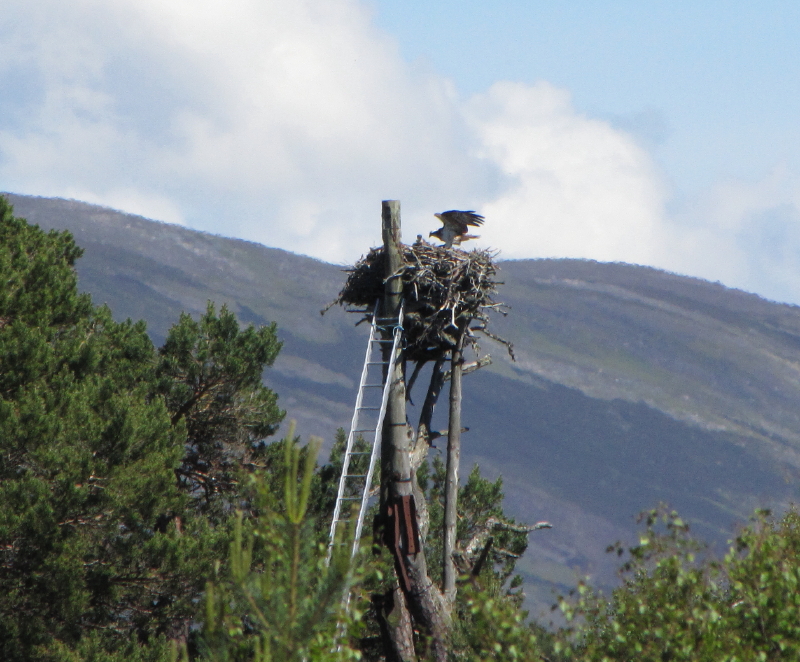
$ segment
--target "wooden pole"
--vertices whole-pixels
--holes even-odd
[[[382,437],[382,480],[381,484],[382,502],[386,505],[391,496],[411,495],[411,475],[409,430],[406,420],[406,392],[402,361],[398,361],[389,367],[387,377],[391,383]],[[382,202],[382,230],[386,259],[385,277],[386,281],[382,312],[384,323],[396,319],[399,313],[402,297],[402,279],[397,276],[403,264],[400,240],[400,201],[390,200]],[[388,360],[391,352],[390,343],[384,343],[384,360]],[[384,340],[392,339],[393,329],[388,327],[383,333]]]
[[[411,469],[405,410],[405,385],[401,361],[387,366],[386,378],[391,383],[381,440],[381,474],[380,511],[389,538],[394,528],[394,521],[390,515],[398,497],[411,493]],[[393,276],[398,273],[402,265],[400,211],[400,202],[394,200],[382,201],[382,235],[386,259],[384,276],[386,281],[381,311],[381,324],[386,325],[381,337],[387,341],[393,337],[392,320],[396,320],[399,314],[402,298],[402,279]],[[400,662],[414,662],[416,658],[413,639],[413,629],[409,609],[403,589],[399,584],[385,602],[391,605],[391,610],[384,614],[391,652],[389,657]],[[391,345],[386,341],[383,345],[383,359],[388,362],[391,357]],[[402,577],[397,578],[402,585]]]
[[[449,398],[449,415],[444,507],[443,554],[442,560],[443,576],[443,591],[446,603],[451,609],[456,599],[456,570],[453,556],[456,540],[457,518],[457,501],[459,481],[461,419],[462,381],[464,330],[459,335],[457,346],[451,352],[451,380]]]
[[[414,505],[415,478],[412,471],[411,458],[413,431],[406,418],[406,390],[402,360],[388,366],[387,377],[391,384],[381,441],[381,516],[384,526],[391,529],[389,538],[393,540],[396,569],[400,586],[394,593],[394,608],[400,610],[386,620],[391,633],[394,656],[403,662],[415,660],[411,622],[403,610],[409,611],[417,626],[431,635],[433,657],[438,662],[446,662],[447,656],[446,644],[448,623],[441,595],[428,575],[424,550],[418,536],[418,523]],[[382,234],[386,259],[385,277],[386,281],[382,313],[386,322],[397,318],[402,300],[403,285],[401,275],[403,262],[400,227],[400,201],[384,201],[382,205]],[[383,338],[391,338],[391,330],[387,328]],[[386,347],[384,355],[387,359],[392,349]]]
[[[394,200],[382,201],[382,236],[386,258],[385,278],[386,278],[383,314],[387,317],[396,316],[399,311],[402,295],[402,279],[396,276],[403,265],[403,259],[401,249],[401,234],[400,201]]]

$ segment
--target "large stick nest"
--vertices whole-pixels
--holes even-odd
[[[493,299],[499,281],[494,280],[496,269],[491,251],[477,249],[469,252],[435,246],[419,238],[413,245],[400,244],[404,263],[400,271],[390,277],[401,278],[403,284],[405,353],[406,359],[414,361],[436,359],[457,346],[459,334],[467,329],[466,342],[477,349],[475,331],[480,331],[489,337],[504,344],[513,357],[511,344],[488,331],[488,312],[492,310],[505,314],[503,305]],[[386,280],[385,254],[383,248],[374,248],[353,267],[347,270],[350,274],[339,296],[330,305],[362,306],[365,316],[371,313],[377,300],[384,297]]]

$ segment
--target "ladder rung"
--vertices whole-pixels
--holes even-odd
[[[387,404],[382,400],[380,406],[362,406],[362,399],[376,400],[374,390],[368,392],[366,389],[382,389],[385,400],[388,383],[387,374],[397,365],[399,344],[402,339],[399,334],[403,334],[403,306],[396,315],[380,317],[377,313],[377,308],[373,309],[372,320],[366,354],[350,431],[348,439],[348,449],[344,457],[345,463],[359,456],[371,457],[369,470],[359,461],[352,465],[352,470],[367,471],[363,474],[341,473],[330,535],[328,558],[330,562],[333,547],[343,545],[350,547],[351,543],[338,543],[334,541],[337,525],[353,523],[359,538],[367,504],[373,501],[370,481],[381,428]],[[355,435],[367,435],[372,433],[371,443],[357,446],[368,450],[353,451]],[[349,519],[339,519],[345,510],[352,510],[353,506],[359,509],[358,515],[351,512]],[[381,366],[382,374],[377,374],[374,368],[370,370],[370,366]],[[358,545],[358,539],[353,545],[353,554],[357,553]],[[348,592],[345,603],[345,610],[349,601]],[[343,496],[348,492],[359,496]],[[356,427],[365,424],[371,426],[367,428]],[[359,502],[358,506],[346,505]],[[359,310],[363,315],[368,310]]]

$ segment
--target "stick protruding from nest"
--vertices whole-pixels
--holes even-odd
[[[414,245],[401,245],[404,263],[401,269],[388,278],[402,278],[405,307],[404,326],[406,359],[414,361],[434,359],[456,347],[459,335],[466,331],[468,344],[475,346],[476,338],[472,331],[481,331],[489,337],[505,345],[513,359],[513,349],[510,343],[487,331],[489,310],[505,314],[504,304],[494,301],[497,285],[493,251],[479,249],[466,251],[435,246],[418,237]],[[385,284],[385,257],[383,248],[374,248],[351,269],[346,284],[335,301],[328,306],[339,305],[363,306],[366,315],[370,312],[375,302],[383,296]]]

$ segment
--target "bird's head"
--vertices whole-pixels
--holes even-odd
[[[430,232],[429,235],[430,236],[436,237],[441,239],[441,233],[443,228],[440,228],[440,229],[433,231]]]

